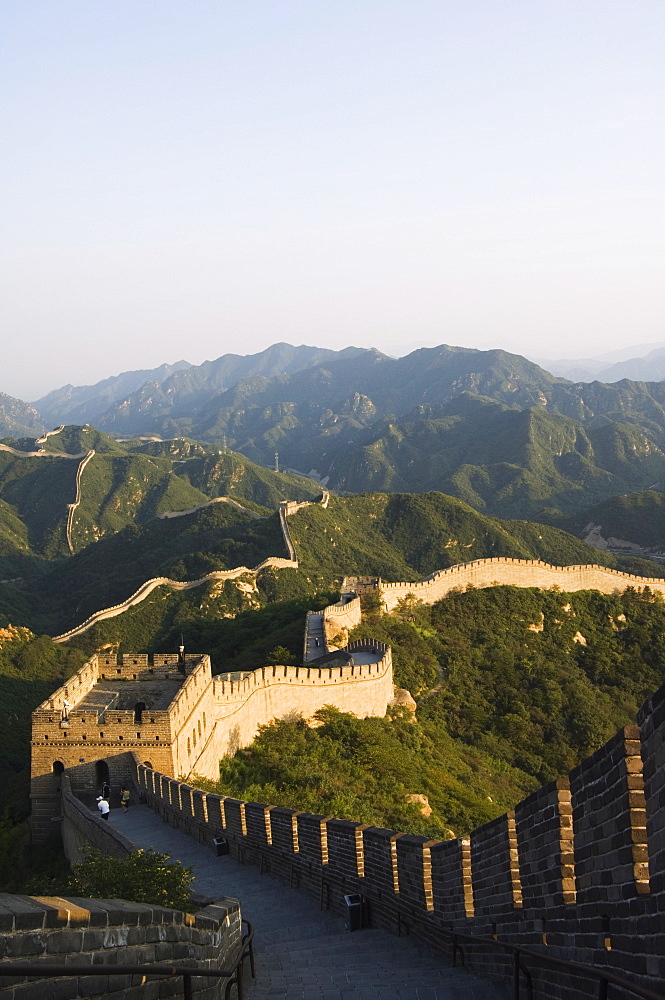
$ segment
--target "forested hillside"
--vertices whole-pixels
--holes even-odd
[[[239,797],[439,837],[462,834],[504,811],[538,785],[562,775],[603,744],[621,726],[632,722],[641,703],[665,681],[665,604],[660,597],[628,590],[624,595],[603,595],[588,590],[574,594],[506,587],[456,593],[430,607],[407,599],[395,615],[368,614],[354,636],[372,635],[392,644],[396,683],[409,688],[419,701],[415,718],[394,709],[394,720],[358,719],[326,708],[317,714],[319,725],[313,729],[296,720],[282,720],[265,727],[252,746],[221,762],[220,790]],[[432,814],[423,815],[423,802],[408,798],[425,795]]]
[[[611,498],[595,505],[589,507],[565,521],[565,529],[579,536],[587,535],[592,528],[597,527],[600,534],[606,541],[611,538],[661,553],[665,550],[665,492],[653,489]]]
[[[436,489],[456,496],[493,515],[556,520],[594,500],[648,487],[665,476],[665,390],[658,382],[575,383],[553,376],[525,358],[502,351],[479,351],[443,345],[394,359],[373,350],[317,353],[275,344],[272,356],[230,357],[176,373],[159,386],[152,382],[99,417],[100,426],[115,433],[188,435],[216,444],[225,439],[236,450],[267,466],[278,448],[283,463],[302,470],[317,469],[333,489],[360,492],[373,489],[418,492]]]

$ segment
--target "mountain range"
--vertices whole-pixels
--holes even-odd
[[[348,348],[342,351],[277,344],[255,356],[226,355],[197,367],[183,362],[150,372],[158,377],[143,382],[144,372],[129,372],[92,387],[64,387],[32,406],[0,397],[0,420],[5,414],[5,443],[17,442],[28,427],[44,426],[40,405],[56,423],[72,413],[115,438],[195,439],[212,448],[228,447],[261,466],[272,465],[277,451],[280,465],[314,476],[338,492],[361,492],[369,490],[423,492],[438,490],[460,498],[483,512],[504,517],[520,517],[558,523],[583,508],[616,495],[657,487],[665,478],[665,383],[624,380],[614,383],[568,381],[515,354],[444,346],[418,350],[395,360],[375,350]]]

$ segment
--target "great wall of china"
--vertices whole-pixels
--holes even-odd
[[[359,892],[369,901],[372,924],[409,932],[437,948],[442,930],[479,933],[625,973],[652,987],[665,977],[659,922],[665,907],[665,687],[642,706],[637,723],[624,729],[569,775],[535,792],[508,813],[462,838],[440,841],[202,792],[176,775],[215,774],[219,757],[250,743],[259,725],[295,710],[308,717],[325,703],[362,715],[384,715],[393,692],[390,648],[369,638],[336,650],[345,633],[361,622],[361,603],[348,577],[339,603],[307,616],[302,667],[276,667],[211,677],[209,657],[189,657],[169,705],[137,710],[81,702],[101,682],[139,684],[176,678],[176,655],[125,655],[119,664],[114,655],[98,654],[33,713],[33,826],[36,831],[62,810],[65,842],[75,855],[82,845],[114,837],[76,798],[97,787],[101,760],[114,782],[133,779],[149,804],[166,821],[206,843],[223,834],[238,858],[324,899],[327,906],[342,912],[346,893]],[[500,584],[609,592],[646,586],[665,594],[665,580],[627,575],[597,565],[557,567],[536,561],[494,558],[456,566],[416,582],[363,581],[377,590],[389,611],[410,594],[429,603],[459,588]],[[296,552],[286,519],[304,505],[284,502],[279,512],[289,559],[267,560],[265,564],[297,568]],[[588,996],[576,978],[561,974],[545,995],[555,998]],[[505,963],[482,948],[471,957],[475,970],[505,974]],[[248,571],[244,567],[189,582],[162,581],[181,589]],[[143,589],[127,601],[92,617],[119,612],[144,597]],[[145,583],[153,590],[161,579]],[[67,714],[66,739],[61,730]],[[91,626],[91,620],[69,635]]]

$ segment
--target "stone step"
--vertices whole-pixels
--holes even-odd
[[[284,997],[290,1000],[505,1000],[507,993],[489,980],[450,966],[409,937],[400,938],[383,929],[369,929],[348,933],[340,916],[320,910],[317,901],[272,879],[269,875],[260,875],[254,866],[239,865],[232,857],[217,858],[210,849],[166,825],[147,806],[134,806],[127,815],[112,812],[110,821],[139,847],[153,847],[194,868],[196,889],[212,897],[228,896],[240,899],[243,917],[254,923],[257,977],[255,984],[248,977],[246,995],[253,1000]]]

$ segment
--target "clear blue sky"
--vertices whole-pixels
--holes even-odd
[[[661,0],[200,0],[4,0],[1,17],[2,183],[2,391],[31,400],[59,384],[91,382],[122,370],[186,358],[195,364],[226,352],[251,353],[276,342],[371,346],[396,354],[439,343],[504,348],[542,356],[590,355],[634,343],[663,341],[665,209],[664,102],[665,1]]]

